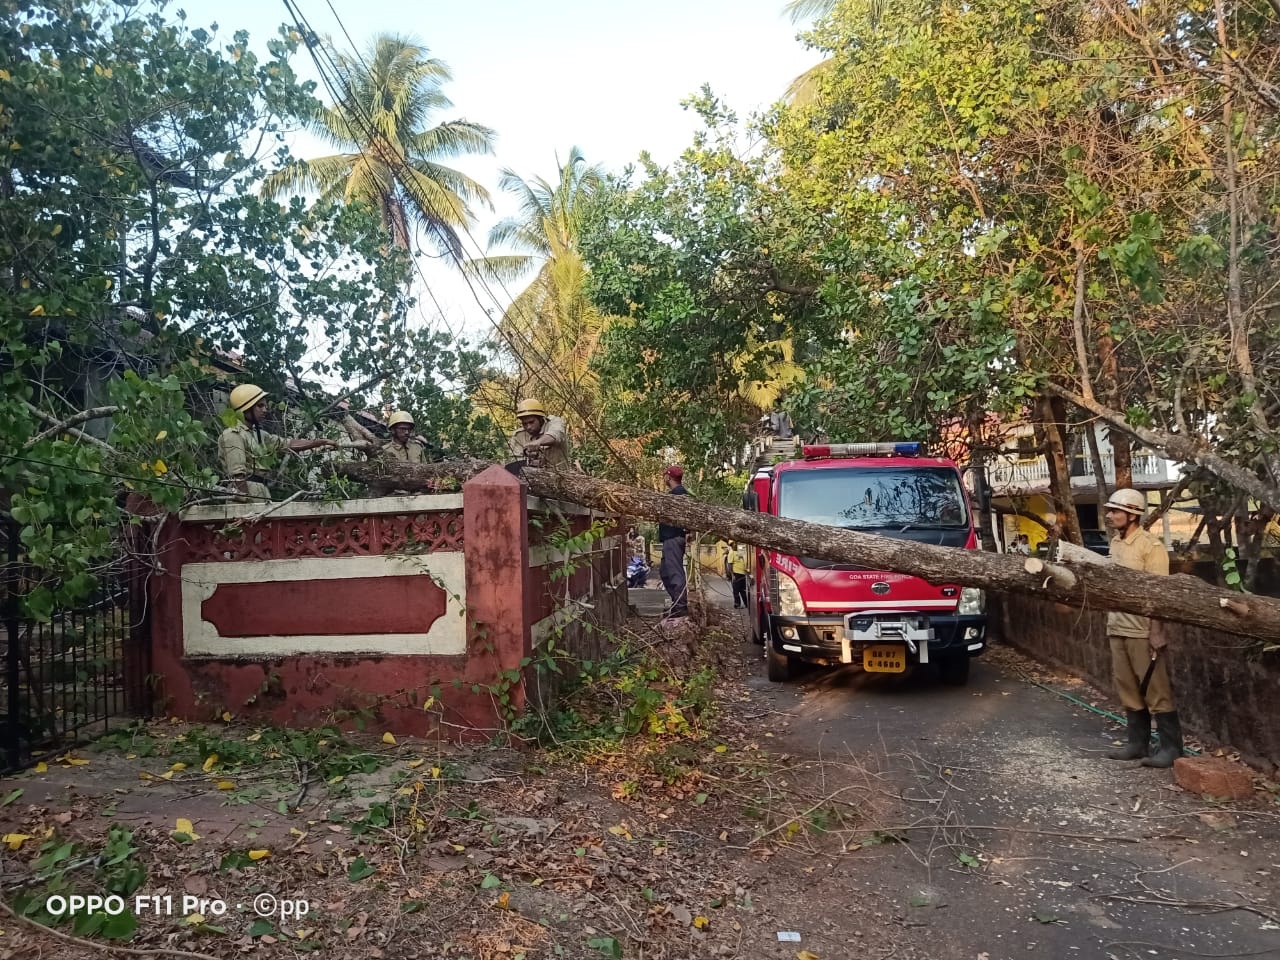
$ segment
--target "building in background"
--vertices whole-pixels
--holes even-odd
[[[1053,523],[1057,517],[1049,495],[1050,466],[1047,457],[1037,449],[1033,426],[1028,424],[1009,424],[1004,444],[986,468],[994,508],[1000,515],[1001,550],[1014,543],[1019,533],[1028,535],[1032,554],[1048,533],[1031,515]],[[1106,427],[1093,425],[1104,476],[1102,500],[1087,440],[1082,430],[1076,432],[1067,450],[1075,506],[1086,546],[1105,552],[1108,539],[1100,505],[1116,486],[1114,453]],[[1135,448],[1131,455],[1132,487],[1145,492],[1152,507],[1160,505],[1178,479],[1177,465],[1147,450]],[[1187,539],[1199,518],[1183,510],[1166,511],[1157,530],[1168,546],[1176,539]]]

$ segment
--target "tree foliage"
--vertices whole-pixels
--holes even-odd
[[[642,178],[631,172],[610,193],[585,234],[583,246],[591,270],[590,291],[601,308],[621,318],[608,329],[598,369],[609,388],[608,421],[611,432],[645,439],[649,448],[675,447],[697,462],[715,467],[736,462],[763,409],[752,400],[770,401],[767,385],[795,375],[794,360],[803,348],[792,341],[796,333],[809,337],[798,321],[809,316],[815,289],[803,285],[808,274],[803,253],[793,256],[786,198],[773,189],[765,157],[742,148],[735,118],[708,89],[685,105],[698,112],[707,127],[670,169],[642,157]]]
[[[363,403],[375,388],[447,425],[461,440],[475,429],[466,403],[439,385],[476,376],[478,358],[425,333],[405,334],[404,260],[389,255],[377,213],[362,206],[279,204],[259,198],[261,177],[289,162],[282,134],[317,109],[309,86],[300,83],[289,64],[299,38],[283,28],[259,59],[245,34],[193,28],[160,6],[127,7],[81,0],[6,1],[0,9],[0,236],[0,505],[18,525],[25,558],[44,573],[27,600],[33,613],[46,615],[54,602],[83,596],[118,552],[122,491],[134,491],[167,508],[217,494],[212,441],[221,423],[201,420],[217,410],[227,377],[251,379],[314,415],[330,404],[316,382],[367,384],[351,401]]]
[[[1041,392],[1045,383],[1061,384],[1165,432],[1194,435],[1274,482],[1280,477],[1275,323],[1277,42],[1274,12],[1264,0],[1127,3],[946,2],[795,3],[789,9],[820,18],[805,38],[825,58],[810,91],[759,118],[757,149],[741,160],[725,147],[725,112],[670,169],[648,164],[593,237],[590,254],[596,296],[629,319],[610,340],[604,365],[635,398],[618,425],[697,451],[712,451],[743,432],[729,397],[736,355],[764,360],[784,334],[804,375],[782,392],[800,430],[851,439],[935,438],[989,422],[988,414],[1034,417],[1044,441],[1080,442],[1063,427],[1089,418]],[[665,429],[643,408],[654,400],[691,410],[691,424]],[[1071,514],[1069,478],[1063,477],[1058,511]],[[1128,446],[1113,429],[1118,461]]]
[[[498,322],[494,342],[498,353],[515,367],[509,375],[496,377],[481,391],[480,399],[497,416],[508,417],[521,397],[538,396],[564,418],[575,440],[575,457],[591,470],[615,470],[622,453],[611,447],[602,430],[600,381],[593,365],[603,333],[612,320],[588,295],[586,270],[580,247],[583,228],[607,187],[602,168],[588,164],[577,147],[572,147],[553,182],[538,176],[527,181],[511,169],[503,169],[498,185],[518,201],[518,213],[497,223],[489,233],[490,254],[467,265],[480,280],[516,284],[524,282]]]

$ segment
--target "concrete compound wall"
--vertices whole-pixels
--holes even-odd
[[[505,714],[523,710],[533,683],[530,665],[537,644],[554,635],[577,654],[597,656],[598,633],[589,633],[577,622],[588,617],[607,627],[620,622],[627,609],[623,539],[617,531],[569,550],[555,548],[602,517],[581,507],[532,499],[519,479],[495,466],[464,484],[462,493],[279,505],[265,514],[260,503],[194,508],[167,520],[160,534],[162,573],[152,577],[152,671],[159,679],[157,710],[189,720],[208,720],[227,713],[295,727],[347,721],[364,714],[392,733],[423,735],[444,725],[449,736],[483,736],[500,728]],[[422,706],[434,694],[432,710]]]
[[[1262,654],[1261,645],[1254,639],[1171,623],[1170,660],[1176,702],[1184,725],[1209,741],[1239,750],[1246,759],[1269,772],[1280,766],[1280,653]],[[1040,659],[1077,672],[1105,691],[1113,690],[1104,612],[1090,611],[1029,597],[1004,595],[991,597],[992,624],[1006,641]]]

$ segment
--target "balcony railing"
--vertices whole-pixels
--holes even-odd
[[[1023,460],[1010,458],[997,459],[988,466],[989,482],[996,493],[1007,487],[1034,487],[1047,484],[1049,477],[1049,464],[1045,457]],[[1162,483],[1169,479],[1167,461],[1153,454],[1135,454],[1130,458],[1134,483]],[[1070,472],[1074,483],[1084,480],[1093,482],[1095,474],[1092,458],[1088,456],[1070,457]],[[1105,453],[1100,455],[1105,479],[1107,483],[1115,483],[1114,453]]]

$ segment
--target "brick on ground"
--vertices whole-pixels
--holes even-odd
[[[1174,766],[1174,777],[1177,784],[1192,793],[1199,795],[1232,800],[1243,800],[1252,796],[1254,789],[1252,773],[1241,764],[1218,757],[1202,756],[1198,757],[1183,757],[1176,760]]]

